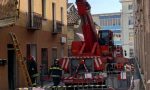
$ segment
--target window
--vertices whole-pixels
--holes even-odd
[[[48,74],[48,49],[46,48],[42,48],[41,51],[41,60],[43,73],[46,75]]]
[[[129,34],[129,37],[133,37],[134,35],[133,31],[132,33],[131,31]]]
[[[131,4],[129,5],[128,6],[128,10],[132,10],[133,9],[133,5]]]
[[[133,57],[134,55],[134,50],[132,49],[130,49],[130,57]]]
[[[64,17],[63,13],[64,15],[63,7],[61,7],[61,24],[63,25],[64,24],[63,19],[64,21],[63,15]]]
[[[107,32],[104,31],[102,32],[100,32],[99,37],[99,42],[101,45],[105,45],[109,43],[108,40],[109,42],[109,32],[105,31]]]
[[[112,26],[115,26],[115,18],[112,18]]]
[[[46,16],[46,0],[42,0],[42,16],[45,20]]]
[[[107,26],[110,26],[110,19],[108,17],[107,22]]]
[[[104,26],[107,26],[107,19],[104,19]]]
[[[28,12],[33,12],[34,10],[34,1],[32,0],[28,0]]]
[[[100,21],[100,26],[104,26],[104,20],[102,18]]]
[[[112,18],[110,18],[110,26],[112,26]]]
[[[61,50],[61,57],[64,57],[64,47],[62,47]]]
[[[52,58],[51,63],[53,64],[55,59],[57,59],[57,47],[53,47],[52,50],[52,57],[51,55]]]
[[[134,34],[135,33],[131,32],[129,34],[129,41],[133,41],[134,39]]]
[[[131,20],[129,20],[128,23],[128,25],[131,25]]]
[[[120,23],[120,19],[118,19],[118,25],[122,24]]]
[[[129,17],[128,24],[129,25],[133,25],[133,17]]]
[[[108,19],[106,17],[105,22],[105,26],[108,26]]]
[[[56,24],[56,7],[55,3],[52,3],[52,16],[53,28],[53,32],[56,32],[57,27]]]
[[[37,52],[37,48],[36,44],[27,44],[27,58],[31,56],[32,56],[36,59],[34,60],[38,60],[36,58]]]
[[[33,6],[33,0],[28,0],[28,8],[29,20],[30,23],[29,26],[33,26],[33,22],[32,17],[33,16],[32,13],[34,11]]]
[[[27,25],[27,29],[29,29],[36,30],[41,29],[42,25],[42,23],[41,14],[35,13],[34,10],[34,0],[28,0],[28,16]]]
[[[125,49],[124,52],[124,56],[127,56],[127,53]]]
[[[120,18],[117,18],[117,25],[120,25]]]

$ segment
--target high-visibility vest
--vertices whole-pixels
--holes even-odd
[[[48,69],[53,70],[51,69],[55,70],[53,69],[63,70],[61,68],[57,67],[52,67]]]
[[[35,73],[37,74],[33,74],[32,77],[38,77],[39,75],[39,73]]]
[[[50,72],[51,76],[52,77],[61,77],[62,73],[62,69],[59,67],[52,67],[49,69],[51,73]]]

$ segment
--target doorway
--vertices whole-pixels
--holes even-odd
[[[27,58],[31,56],[35,58],[34,59],[37,63],[37,45],[35,44],[27,44]]]
[[[48,49],[46,48],[42,48],[41,51],[41,60],[43,68],[43,71],[44,75],[48,75]]]
[[[8,59],[8,82],[9,90],[15,90],[16,86],[16,56],[15,51],[13,45],[14,44],[8,44],[7,47],[7,51],[8,49],[7,53],[8,57],[7,55]]]
[[[53,47],[52,50],[52,57],[51,64],[54,64],[54,60],[57,59],[57,47]]]

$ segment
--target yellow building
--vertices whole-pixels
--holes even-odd
[[[41,65],[45,66],[44,73],[46,76],[48,72],[48,69],[53,62],[54,59],[64,57],[62,56],[67,56],[67,25],[67,0],[17,0],[19,1],[14,0],[1,0],[0,3],[0,7],[3,8],[3,12],[2,9],[0,11],[0,15],[3,13],[3,17],[0,18],[0,62],[4,61],[7,63],[2,64],[0,63],[0,90],[15,90],[15,88],[21,87],[25,86],[23,81],[18,77],[18,71],[19,73],[18,68],[17,59],[15,56],[14,47],[13,49],[12,41],[9,35],[9,32],[14,32],[16,35],[20,44],[20,48],[23,55],[23,57],[27,58],[29,56],[34,56],[37,62],[38,70],[39,71],[40,71],[40,67]],[[12,19],[12,14],[13,16],[13,21],[9,20]],[[10,1],[12,1],[11,5],[10,3],[9,5]],[[7,12],[8,13],[4,13],[4,11]]]

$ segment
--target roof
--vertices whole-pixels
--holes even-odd
[[[67,9],[73,5],[73,3],[68,3],[67,5]]]
[[[67,21],[68,25],[73,25],[77,23],[77,22],[80,18],[80,16],[79,16],[77,11],[75,7],[74,9],[74,4],[72,3],[68,3],[67,6],[67,11],[68,9],[67,14]],[[73,8],[73,10],[69,10],[72,8]]]
[[[78,11],[74,12],[69,12],[67,15],[67,21],[68,25],[72,25],[77,23],[77,22],[80,18],[80,17],[77,12]]]

